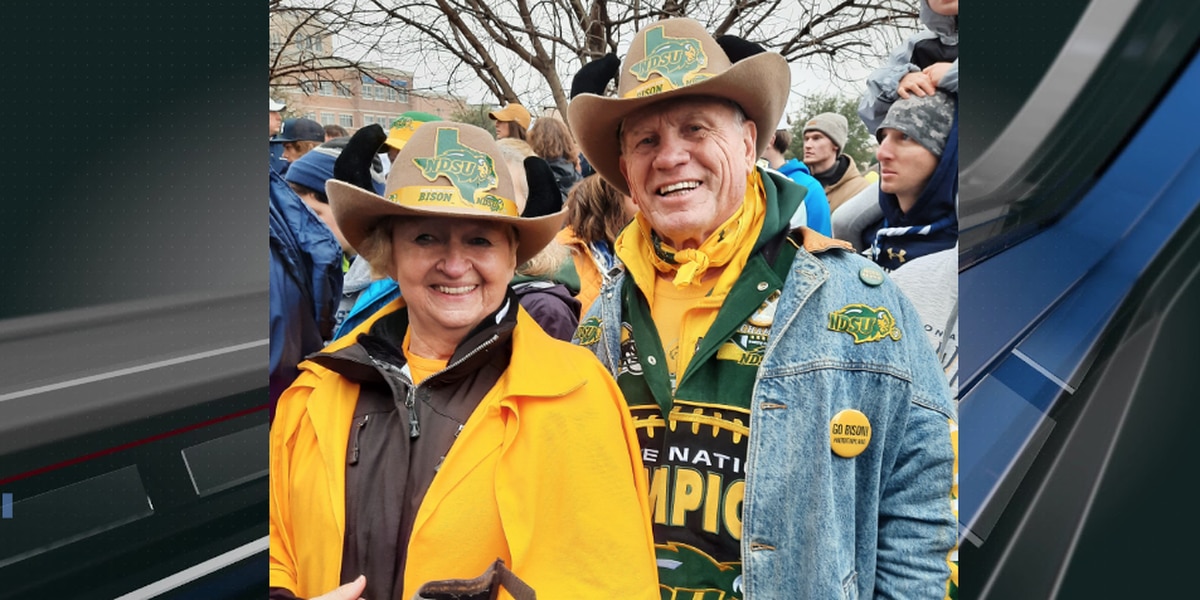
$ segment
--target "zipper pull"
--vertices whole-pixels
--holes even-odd
[[[348,465],[354,465],[358,462],[360,454],[360,436],[362,431],[365,427],[369,419],[369,415],[364,415],[362,419],[357,423],[354,438],[354,443],[351,458]]]
[[[410,438],[415,438],[419,437],[420,431],[420,425],[417,416],[417,412],[415,408],[416,385],[410,387],[406,396],[405,404],[409,414],[410,426]]]

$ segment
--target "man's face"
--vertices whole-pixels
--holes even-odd
[[[280,112],[276,111],[269,111],[270,119],[270,130],[269,137],[277,134],[282,126],[282,117]]]
[[[300,145],[295,142],[283,142],[283,150],[282,157],[289,162],[294,162],[300,158],[303,154]]]
[[[676,249],[696,248],[738,209],[743,201],[748,177],[755,160],[756,128],[752,120],[741,121],[735,108],[723,101],[707,98],[693,98],[656,104],[625,119],[620,132],[621,155],[619,163],[634,202],[657,233]]]
[[[803,162],[815,173],[826,171],[833,167],[837,157],[837,149],[830,138],[818,131],[809,131],[804,134],[804,151]]]
[[[945,16],[958,16],[958,0],[926,0],[930,8],[934,13]]]
[[[938,157],[906,134],[891,128],[885,128],[877,153],[877,157],[880,165],[880,190],[898,196],[901,209],[905,212],[915,204],[916,199],[922,191],[938,164]]]

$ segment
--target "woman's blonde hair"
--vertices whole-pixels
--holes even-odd
[[[536,255],[525,263],[517,267],[516,274],[538,277],[549,277],[558,272],[561,267],[572,257],[570,248],[553,239],[549,244]]]
[[[625,214],[623,194],[605,180],[598,174],[592,174],[582,180],[572,188],[568,194],[566,217],[564,226],[570,227],[579,238],[587,242],[606,242],[611,245],[633,216]]]
[[[579,151],[578,147],[565,123],[553,117],[542,117],[537,120],[530,129],[529,144],[537,155],[547,160],[561,158],[573,164],[578,169]]]

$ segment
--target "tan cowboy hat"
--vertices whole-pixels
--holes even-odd
[[[383,197],[343,181],[331,179],[326,183],[326,191],[335,220],[348,242],[357,249],[378,220],[387,216],[450,216],[510,223],[518,232],[517,264],[523,264],[548,244],[561,228],[565,214],[564,210],[540,217],[521,218],[526,200],[515,195],[512,178],[497,144],[486,130],[463,123],[436,121],[419,126],[399,153],[388,176]]]
[[[779,53],[763,52],[732,63],[720,46],[698,21],[687,18],[676,18],[658,21],[638,31],[622,63],[618,76],[617,98],[585,93],[575,96],[568,108],[568,121],[585,157],[596,171],[623,193],[629,195],[627,183],[619,168],[620,147],[618,133],[621,122],[633,112],[659,102],[686,96],[703,96],[727,99],[737,103],[757,128],[757,155],[761,155],[766,148],[785,108],[791,80],[787,61]]]

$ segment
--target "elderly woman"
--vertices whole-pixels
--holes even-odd
[[[272,597],[409,599],[426,581],[475,578],[499,558],[544,598],[658,598],[646,486],[630,418],[618,387],[589,352],[548,337],[519,306],[509,285],[516,268],[550,242],[562,222],[562,213],[524,218],[496,144],[484,129],[439,121],[419,128],[398,156],[382,196],[334,179],[326,186],[335,217],[346,238],[373,267],[396,278],[403,296],[302,364],[299,379],[282,395],[271,433],[270,582]],[[556,194],[552,182],[539,187]]]

